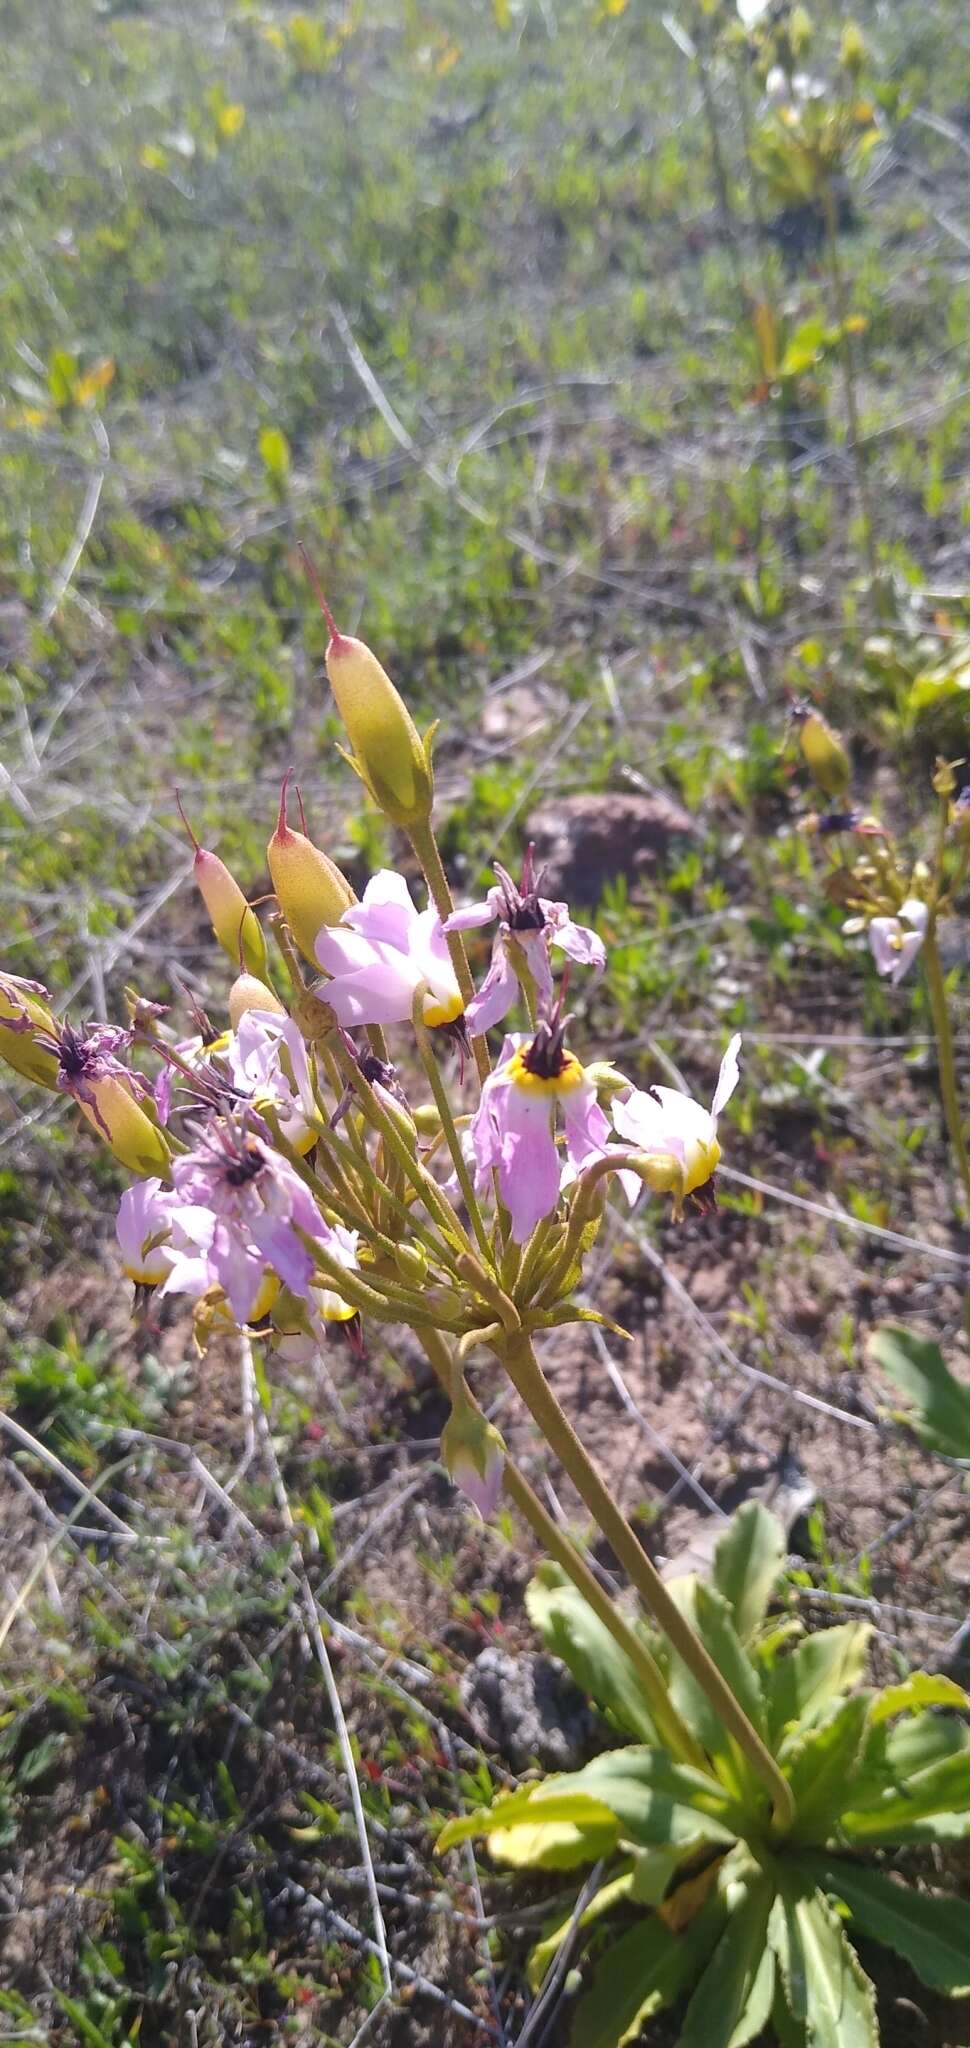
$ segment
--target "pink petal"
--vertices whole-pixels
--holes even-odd
[[[476,928],[486,925],[494,920],[495,912],[489,901],[485,900],[454,912],[445,920],[443,928],[446,933]]]
[[[366,887],[362,901],[345,912],[341,923],[370,940],[390,945],[405,952],[409,949],[411,931],[417,914],[403,876],[389,870],[383,870],[373,877]]]
[[[481,1035],[502,1020],[516,1000],[519,990],[519,983],[500,936],[496,941],[489,970],[480,990],[465,1012],[468,1030],[474,1035]]]
[[[560,1182],[560,1165],[553,1132],[554,1098],[547,1096],[531,1099],[512,1086],[508,1091],[501,1140],[500,1182],[502,1198],[510,1212],[513,1240],[520,1244],[527,1239],[538,1222],[553,1211],[559,1198]]]

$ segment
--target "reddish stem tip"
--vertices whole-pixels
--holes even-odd
[[[328,627],[330,635],[330,648],[340,648],[344,639],[336,625],[331,612],[318,573],[302,540],[298,545],[300,555],[310,583]]]
[[[203,855],[203,850],[187,818],[182,802],[179,790],[175,788],[174,793],[176,803],[181,820],[186,830],[197,857]]]

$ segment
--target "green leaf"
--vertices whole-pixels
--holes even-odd
[[[831,1702],[824,1717],[809,1728],[798,1732],[778,1758],[791,1786],[796,1802],[795,1840],[825,1840],[851,1797],[851,1788],[864,1748],[869,1703],[867,1694],[857,1694],[847,1699]]]
[[[683,1992],[703,1963],[722,1929],[726,1909],[720,1897],[711,1898],[682,1933],[673,1935],[658,1918],[642,1920],[608,1948],[599,1959],[589,1990],[580,2002],[575,2015],[571,2037],[573,2048],[625,2048],[625,2044],[636,2042],[647,2019],[670,2004]]]
[[[970,1748],[970,1726],[952,1714],[927,1711],[898,1721],[891,1726],[885,1722],[873,1724],[870,1716],[869,1739],[862,1767],[852,1793],[853,1811],[868,1809],[889,1791],[904,1792],[907,1781],[930,1766]]]
[[[617,1845],[619,1827],[611,1809],[581,1791],[569,1789],[573,1780],[550,1779],[537,1786],[530,1786],[497,1801],[492,1807],[452,1819],[442,1831],[435,1846],[439,1853],[476,1834],[489,1838],[495,1858],[518,1866],[531,1865],[548,1868],[569,1868],[607,1853]]]
[[[970,1704],[970,1699],[964,1689],[953,1680],[943,1675],[915,1672],[902,1683],[882,1690],[875,1695],[870,1706],[870,1724],[875,1726],[898,1715],[934,1706],[949,1706],[966,1709]]]
[[[687,1840],[733,1841],[744,1830],[750,1818],[748,1810],[711,1775],[674,1761],[666,1752],[643,1745],[603,1753],[567,1780],[571,1790],[605,1806],[617,1820],[623,1837],[639,1846],[675,1846]]]
[[[909,1776],[900,1787],[885,1790],[864,1807],[855,1808],[841,1815],[842,1834],[852,1843],[895,1843],[960,1838],[970,1834],[970,1749],[964,1748]]]
[[[758,2005],[763,2015],[753,2031],[763,2024],[770,2009],[773,1972],[763,1970],[765,1956],[772,1962],[766,1943],[768,1917],[773,1895],[766,1879],[759,1878],[729,1915],[727,1925],[712,1958],[688,2005],[678,2048],[738,2048],[753,2035],[746,2028],[746,2016],[756,1985],[761,1981]],[[764,2006],[765,1987],[768,2001]]]
[[[852,1690],[864,1673],[868,1643],[873,1630],[869,1623],[852,1623],[821,1631],[804,1639],[794,1650],[775,1665],[765,1681],[769,1740],[775,1744],[789,1722],[809,1726],[832,1698]]]
[[[747,1643],[762,1621],[786,1554],[785,1534],[780,1521],[759,1502],[749,1502],[737,1512],[715,1548],[712,1582],[727,1602],[739,1637]]]
[[[868,1346],[871,1359],[907,1398],[906,1419],[927,1448],[957,1457],[970,1457],[970,1390],[960,1384],[950,1372],[937,1344],[902,1328],[885,1327],[873,1333]]]
[[[737,1633],[728,1601],[715,1589],[694,1578],[671,1582],[670,1588],[687,1619],[692,1623],[708,1652],[758,1732],[763,1734],[765,1719],[764,1701],[758,1677]],[[671,1695],[677,1708],[718,1767],[726,1785],[741,1799],[749,1797],[758,1785],[747,1762],[696,1679],[675,1653],[671,1653],[668,1675]]]
[[[526,1611],[550,1652],[561,1658],[582,1689],[589,1694],[617,1727],[641,1740],[655,1743],[656,1732],[633,1664],[577,1590],[557,1565],[543,1564],[530,1582],[525,1595]]]
[[[970,1996],[970,1903],[947,1896],[934,1896],[898,1882],[870,1868],[841,1859],[826,1861],[812,1859],[818,1885],[848,1905],[854,1925],[864,1934],[903,1956],[927,1987],[953,1997]]]
[[[581,1929],[588,1928],[615,1906],[630,1896],[635,1874],[633,1868],[628,1868],[599,1888],[577,1921],[572,1908],[550,1922],[541,1938],[531,1951],[528,1962],[527,1975],[530,1986],[534,1991],[538,1989],[549,1967],[565,1940],[577,1925]]]
[[[783,1871],[769,1921],[769,1939],[777,1960],[787,2005],[797,2025],[804,2028],[806,2048],[879,2048],[873,1989],[843,1931],[840,1921],[821,1892],[805,1887],[796,1872]]]

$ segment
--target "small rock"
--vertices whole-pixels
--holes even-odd
[[[514,1770],[520,1771],[536,1760],[544,1769],[564,1770],[578,1767],[589,1753],[595,1739],[595,1717],[589,1705],[559,1661],[543,1654],[529,1653],[514,1657],[492,1646],[481,1652],[460,1682],[461,1699],[478,1734],[493,1741]]]
[[[591,906],[600,900],[605,884],[622,875],[629,881],[668,857],[676,841],[697,836],[693,819],[675,799],[659,789],[641,792],[608,791],[571,794],[541,807],[528,821],[527,836],[535,844],[537,865],[541,869],[543,894]]]

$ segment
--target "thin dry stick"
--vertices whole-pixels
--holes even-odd
[[[110,459],[110,445],[103,423],[96,413],[91,418],[92,428],[104,466],[90,476],[75,535],[55,577],[51,592],[42,614],[41,623],[44,628],[49,626],[65,595],[77,568],[91,533],[97,513]]]
[[[95,1507],[115,1530],[129,1542],[139,1541],[134,1531],[105,1503],[92,1494],[90,1488],[67,1467],[59,1457],[10,1416],[0,1410],[0,1429],[4,1430],[21,1446],[43,1463],[73,1492]]]
[[[924,1256],[964,1267],[970,1266],[970,1260],[962,1253],[854,1217],[842,1209],[830,1207],[773,1184],[720,1164],[717,1176],[759,1193],[769,1195],[772,1199],[814,1215],[833,1225],[871,1236],[900,1250],[912,1250]]]
[[[748,1364],[739,1357],[694,1302],[688,1291],[644,1235],[629,1225],[620,1223],[624,1233],[637,1243],[645,1258],[662,1276],[667,1287],[684,1308],[709,1343],[732,1369],[749,1381],[767,1387],[792,1401],[813,1409],[853,1428],[874,1434],[879,1433],[877,1424],[865,1417],[856,1415],[803,1390],[794,1388],[772,1375]]]

